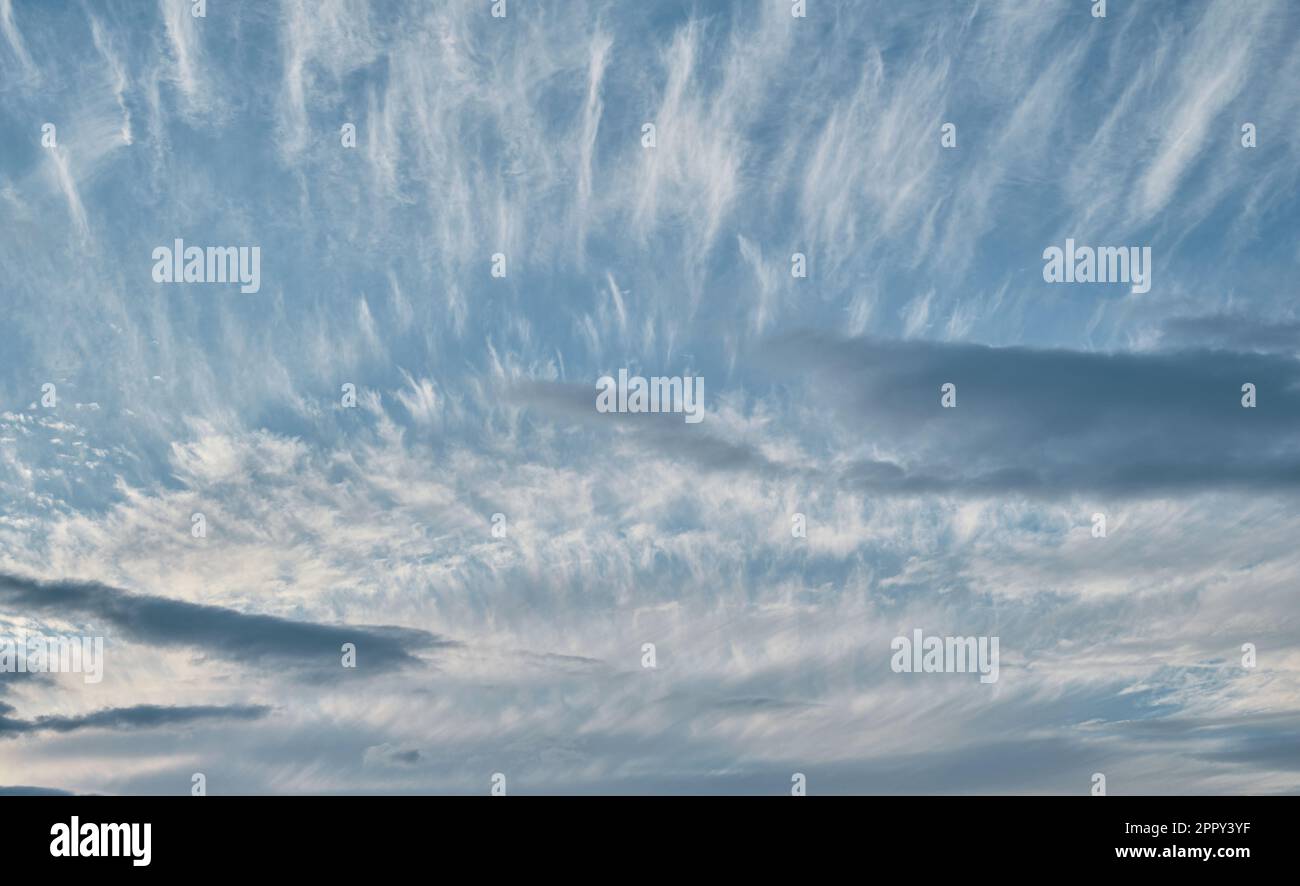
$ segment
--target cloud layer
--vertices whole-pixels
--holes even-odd
[[[0,792],[183,793],[201,771],[212,793],[486,792],[499,771],[513,793],[787,793],[797,771],[814,793],[1084,793],[1103,771],[1111,793],[1280,793],[1298,791],[1300,577],[1300,377],[1294,333],[1300,121],[1300,12],[1285,0],[1115,5],[1099,20],[1084,2],[875,3],[811,0],[802,19],[785,3],[513,2],[502,20],[483,2],[220,2],[196,19],[183,2],[67,4],[0,0],[0,292],[6,315],[0,370],[0,636],[105,637],[104,681],[57,673],[0,673]],[[631,374],[704,377],[706,419],[596,413],[595,380],[625,367]],[[893,672],[890,640],[918,628],[939,636],[1000,636],[1001,678]],[[260,246],[262,288],[153,282],[151,250],[180,238],[196,246]],[[1042,250],[1065,243],[1152,247],[1151,287],[1044,283]]]

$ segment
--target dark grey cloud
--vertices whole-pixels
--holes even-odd
[[[1292,491],[1300,487],[1300,361],[1276,354],[1206,349],[1144,353],[1105,353],[917,341],[853,339],[811,330],[767,342],[757,360],[780,382],[808,382],[813,405],[823,404],[844,433],[864,445],[877,444],[896,453],[889,459],[859,459],[843,467],[776,463],[750,443],[722,439],[704,423],[686,426],[678,415],[601,415],[594,410],[595,385],[529,381],[512,387],[510,398],[550,416],[623,435],[653,451],[711,472],[730,471],[831,482],[885,494],[1048,495],[1086,491],[1115,495],[1167,494],[1208,490]],[[940,387],[949,381],[957,386],[957,409],[943,409],[940,403]],[[1241,387],[1246,382],[1256,385],[1257,407],[1243,408]],[[808,440],[812,451],[823,449],[824,439]]]
[[[32,673],[30,672],[0,671],[0,697],[7,695],[15,689],[25,686],[30,686],[41,683],[46,683],[50,681],[50,677],[43,672]]]
[[[72,792],[54,788],[36,786],[16,785],[0,785],[0,797],[9,796],[75,796]]]
[[[0,737],[13,737],[19,735],[43,732],[67,733],[88,729],[103,729],[126,730],[149,729],[212,720],[256,720],[265,717],[271,709],[263,705],[197,706],[177,706],[139,705],[122,708],[108,708],[86,714],[73,716],[47,715],[28,720],[11,717],[14,707],[0,702]]]
[[[1295,771],[1300,771],[1300,730],[1294,730],[1283,734],[1249,735],[1235,736],[1232,744],[1215,751],[1204,754],[1202,759],[1217,763],[1232,763],[1246,767]]]
[[[1220,313],[1206,315],[1173,317],[1161,326],[1164,341],[1171,345],[1247,352],[1258,351],[1300,354],[1300,320],[1270,320],[1242,314]]]
[[[363,757],[368,764],[377,762],[384,765],[407,767],[415,766],[421,763],[423,759],[421,752],[417,749],[396,747],[386,744],[367,748]]]
[[[525,651],[518,654],[525,660],[562,673],[579,673],[602,672],[609,669],[609,664],[601,659],[582,656],[546,652],[538,653]]]
[[[341,671],[341,649],[344,643],[356,644],[358,672],[385,671],[419,662],[414,651],[452,647],[460,644],[422,630],[401,627],[330,625],[299,621],[149,595],[133,594],[98,582],[42,581],[0,573],[0,606],[25,612],[42,611],[64,617],[80,614],[92,623],[103,622],[135,641],[157,645],[194,647],[216,657],[252,663],[268,660],[325,673]]]
[[[808,378],[813,393],[863,445],[877,444],[898,454],[892,460],[860,461],[842,475],[847,482],[880,493],[1050,494],[1092,491],[1114,494],[1172,493],[1219,489],[1294,492],[1300,485],[1300,362],[1280,355],[1209,350],[1144,353],[1101,353],[929,342],[851,339],[807,331],[773,341],[763,350],[766,368],[789,379]],[[957,409],[940,407],[941,385],[956,384]],[[1257,407],[1243,409],[1241,387],[1247,381],[1257,386]]]
[[[707,419],[697,424],[687,424],[680,413],[597,413],[595,406],[595,382],[589,385],[541,381],[519,382],[511,388],[508,397],[513,403],[537,409],[545,414],[599,430],[631,436],[637,443],[663,455],[692,463],[703,470],[715,472],[739,471],[756,472],[767,476],[790,475],[804,472],[772,461],[751,444],[723,439],[712,432]],[[707,417],[709,400],[706,386],[705,413]]]

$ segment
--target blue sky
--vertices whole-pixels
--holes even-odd
[[[492,772],[506,773],[511,792],[788,792],[791,772],[807,773],[810,793],[1085,793],[1101,771],[1111,793],[1272,793],[1299,789],[1300,368],[1296,333],[1300,13],[1284,0],[1111,3],[1101,19],[1090,1],[809,2],[803,19],[786,2],[594,2],[470,2],[210,2],[197,19],[188,0],[0,1],[0,631],[105,637],[105,679],[0,673],[0,783],[74,791],[183,793],[202,771],[212,792],[486,792]],[[1001,678],[891,672],[890,639],[912,632],[1001,637]],[[706,419],[596,413],[595,381],[619,372],[704,378]],[[191,245],[260,247],[262,287],[154,283],[152,251],[179,238]],[[1070,238],[1083,245],[1151,247],[1151,286],[1045,283],[1042,251]],[[358,668],[338,667],[338,640],[356,635]],[[940,384],[957,385],[958,409],[940,408]],[[791,254],[807,256],[807,278],[791,276]],[[807,538],[791,537],[793,514],[807,516]],[[1245,382],[1259,391],[1254,410],[1239,404]],[[1242,644],[1258,648],[1257,667],[1241,667]]]

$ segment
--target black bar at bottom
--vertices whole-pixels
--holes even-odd
[[[586,873],[614,878],[635,873],[670,875],[706,870],[810,873],[870,871],[907,861],[929,872],[979,866],[988,870],[1092,870],[1100,867],[1185,873],[1192,867],[1224,875],[1261,862],[1292,863],[1298,799],[1291,797],[881,797],[666,798],[404,797],[25,797],[4,799],[0,853],[9,874],[23,868],[78,873],[93,871],[195,873],[378,873],[401,866],[449,875],[464,864],[471,870]],[[70,837],[75,826],[79,836],[74,857]]]

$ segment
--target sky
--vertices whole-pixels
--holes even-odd
[[[102,676],[0,669],[0,793],[186,794],[200,772],[210,794],[404,793],[759,794],[808,794],[1091,794],[1102,774],[1107,794],[1266,794],[1300,792],[1300,131],[1300,8],[1286,0],[1111,0],[1103,18],[1092,0],[806,1],[718,0],[631,2],[492,0],[209,0],[198,17],[192,0],[0,0],[0,635],[102,638]],[[703,379],[703,418],[597,411],[598,379],[628,375]],[[999,674],[899,672],[894,639],[924,636],[999,638]],[[157,282],[155,249],[257,246],[259,284]],[[1047,282],[1045,251],[1068,245],[1149,248],[1148,282]]]

